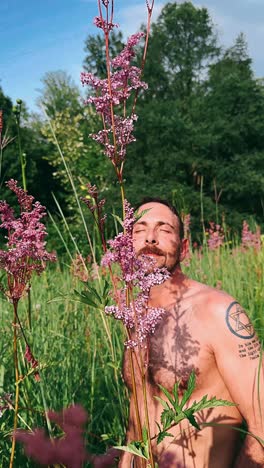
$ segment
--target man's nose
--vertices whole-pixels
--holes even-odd
[[[150,244],[154,245],[158,244],[158,240],[156,235],[155,235],[154,231],[149,231],[149,233],[148,231],[146,235],[145,242],[146,244]]]

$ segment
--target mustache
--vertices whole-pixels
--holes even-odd
[[[147,246],[139,250],[138,255],[143,255],[154,254],[160,256],[164,256],[164,252],[157,247],[155,246],[151,247]]]

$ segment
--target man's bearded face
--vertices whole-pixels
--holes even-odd
[[[142,211],[149,210],[134,224],[133,235],[133,241],[135,250],[138,256],[143,255],[149,256],[155,260],[156,266],[160,268],[165,267],[172,273],[179,264],[181,260],[181,242],[179,232],[179,222],[177,216],[171,211],[169,207],[157,202],[150,202],[141,206],[139,210],[139,215]]]

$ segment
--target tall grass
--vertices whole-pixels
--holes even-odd
[[[21,384],[20,417],[19,426],[24,427],[47,426],[44,412],[45,406],[50,409],[58,410],[75,402],[81,403],[86,409],[90,416],[87,428],[87,442],[91,451],[103,451],[106,443],[111,444],[120,443],[124,435],[127,413],[127,396],[121,380],[122,334],[121,327],[105,316],[112,338],[111,349],[106,337],[100,313],[83,304],[73,301],[73,289],[78,287],[76,280],[68,270],[48,270],[41,282],[35,281],[32,286],[32,327],[30,331],[27,322],[26,303],[21,302],[20,314],[33,348],[34,355],[39,359],[41,367],[41,382],[35,382],[33,375],[26,377]],[[3,388],[5,392],[13,392],[12,327],[12,313],[10,304],[1,300],[0,327],[1,338],[0,345],[1,363],[4,373]],[[12,409],[5,411],[0,421],[0,467],[8,466],[10,443],[10,433],[12,429]],[[20,372],[24,377],[28,371],[23,356],[22,342],[21,340],[20,357]],[[33,466],[18,453],[15,466]],[[102,443],[101,434],[106,441]]]
[[[90,306],[74,301],[73,289],[82,290],[83,284],[71,274],[70,268],[57,266],[47,270],[39,281],[36,277],[32,285],[32,329],[27,322],[27,301],[21,301],[19,313],[32,345],[33,351],[41,366],[41,382],[35,382],[32,374],[26,376],[28,369],[23,356],[24,352],[22,339],[19,348],[20,375],[25,377],[21,383],[21,396],[19,414],[19,428],[47,427],[45,408],[58,410],[75,402],[81,403],[89,414],[89,421],[86,428],[86,438],[87,446],[90,451],[100,453],[109,445],[119,444],[123,442],[128,412],[128,395],[122,381],[122,354],[124,337],[120,324],[105,315],[103,324],[101,313]],[[219,250],[211,251],[205,248],[202,254],[197,251],[192,253],[189,265],[184,267],[185,272],[194,279],[225,290],[237,299],[248,311],[262,339],[264,339],[264,323],[262,309],[263,302],[264,248],[259,252],[250,249],[243,251],[236,245],[227,244]],[[12,319],[11,305],[2,298],[0,313],[0,381],[1,391],[13,392]],[[0,467],[8,466],[10,451],[10,436],[13,424],[13,412],[12,408],[5,410],[0,420]],[[26,459],[18,445],[15,466],[34,467],[34,463]],[[106,323],[112,338],[110,345],[105,328]],[[98,287],[98,280],[92,280],[94,287]]]

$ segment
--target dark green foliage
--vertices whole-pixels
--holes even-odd
[[[59,191],[60,187],[52,177],[52,168],[45,159],[48,149],[48,144],[41,136],[29,115],[24,103],[22,103],[20,126],[21,144],[22,150],[26,155],[26,170],[27,188],[41,203],[47,206],[51,209],[53,204],[52,200],[51,191]],[[2,151],[0,186],[1,193],[0,198],[5,199],[10,197],[9,191],[5,189],[4,183],[11,178],[16,179],[22,186],[21,169],[19,158],[18,139],[17,137],[18,133],[16,122],[13,111],[13,102],[6,96],[0,88],[0,107],[3,111],[3,119],[4,127],[2,136],[6,135],[10,141],[8,145]]]
[[[244,36],[240,34],[233,47],[224,51],[218,45],[211,20],[205,8],[195,8],[189,1],[181,4],[169,3],[163,9],[157,22],[153,24],[144,76],[145,81],[149,83],[149,89],[138,103],[139,120],[136,133],[137,143],[131,147],[125,173],[128,197],[134,203],[144,196],[161,196],[176,202],[179,209],[192,214],[192,232],[197,234],[201,229],[201,206],[206,224],[209,220],[220,221],[223,216],[226,224],[239,233],[244,219],[254,216],[258,223],[263,222],[264,181],[263,176],[264,163],[263,84],[254,78]]]

